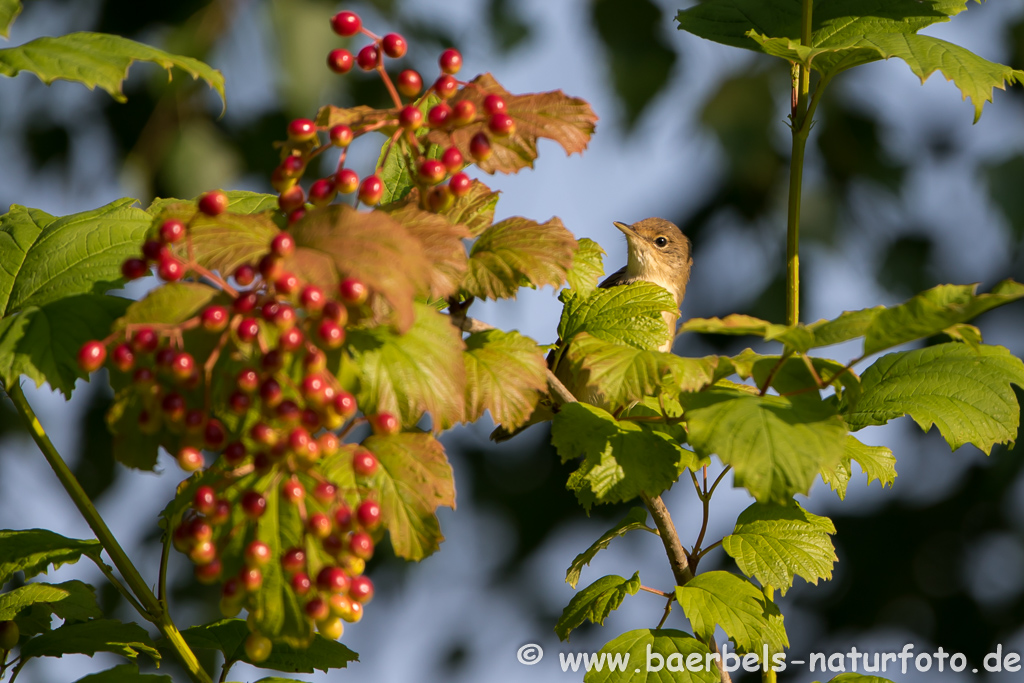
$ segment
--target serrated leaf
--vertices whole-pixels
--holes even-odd
[[[802,356],[798,357],[790,357],[780,363],[780,356],[759,356],[745,353],[745,358],[735,357],[733,365],[739,375],[744,378],[752,377],[757,387],[764,387],[766,382],[780,394],[784,395],[794,402],[804,400],[818,401],[822,397],[818,388],[818,379],[827,386],[834,388],[850,401],[860,395],[860,379],[857,374],[838,362],[827,358]],[[811,367],[815,370],[812,376]]]
[[[441,215],[425,211],[418,207],[418,191],[413,190],[407,197],[409,201],[384,207],[390,216],[403,226],[422,245],[425,255],[432,265],[432,273],[429,291],[432,297],[443,299],[457,292],[468,267],[467,252],[462,240],[472,236],[469,230],[462,226],[453,224],[449,219]]]
[[[285,643],[275,643],[269,658],[254,665],[261,668],[287,672],[312,673],[318,669],[326,672],[330,669],[347,667],[347,662],[358,661],[358,655],[341,643],[316,634],[307,648],[297,649]],[[189,648],[221,651],[228,661],[241,661],[252,663],[246,655],[244,644],[250,632],[244,619],[224,619],[214,623],[191,627],[181,632]]]
[[[142,398],[134,388],[129,386],[118,391],[108,411],[105,419],[108,427],[113,436],[113,458],[125,466],[152,472],[156,467],[161,441],[159,434],[144,433],[139,427],[141,413],[147,409]],[[153,410],[148,414],[158,415],[153,404]]]
[[[583,297],[570,290],[563,291],[560,297],[565,303],[558,327],[559,337],[567,343],[582,331],[605,341],[655,351],[669,340],[669,330],[662,313],[676,311],[677,307],[673,298],[663,287],[647,282],[637,282],[631,284],[596,290],[590,297]]]
[[[31,529],[27,530],[0,530],[0,588],[17,572],[24,572],[24,578],[27,580],[41,573],[47,572],[49,567],[58,568],[64,564],[74,564],[83,554],[99,562],[102,545],[97,540],[86,540],[70,539],[45,529]]]
[[[33,73],[47,86],[58,79],[81,83],[91,90],[98,86],[119,102],[126,102],[122,87],[132,64],[137,61],[152,62],[167,70],[170,79],[174,67],[182,70],[197,80],[201,79],[217,92],[226,108],[223,74],[197,59],[171,53],[115,35],[97,33],[79,32],[56,37],[42,37],[17,47],[0,49],[0,74],[13,77],[22,71]]]
[[[173,683],[171,676],[152,674],[141,674],[136,663],[128,663],[107,670],[89,675],[79,679],[75,683]]]
[[[698,391],[712,383],[718,357],[701,358],[686,358],[665,352],[645,350],[604,341],[582,331],[572,340],[566,356],[576,377],[575,388],[580,396],[586,396],[589,403],[614,408],[650,395],[659,395],[663,392],[676,395],[681,391]]]
[[[434,278],[432,265],[422,244],[398,222],[382,211],[360,212],[344,203],[310,211],[290,229],[298,247],[296,253],[285,265],[293,264],[311,280],[328,291],[333,291],[342,277],[355,277],[364,282],[374,295],[383,298],[395,313],[397,327],[401,333],[411,328],[416,315],[413,299],[417,294],[428,295]]]
[[[100,618],[103,614],[97,603],[93,587],[80,581],[74,580],[59,584],[29,583],[0,595],[0,622],[14,619],[21,611],[33,605],[42,607],[50,613],[62,619],[74,621],[84,621],[91,618]]]
[[[733,533],[723,539],[723,550],[735,559],[740,570],[749,577],[755,578],[763,585],[778,588],[783,596],[792,585],[796,575],[816,585],[819,579],[831,579],[833,566],[837,559],[830,537],[836,531],[830,519],[811,514],[796,504],[785,505],[755,503],[740,513]]]
[[[879,480],[883,488],[893,484],[897,475],[895,467],[897,461],[890,448],[879,446],[867,446],[851,435],[847,435],[844,457],[834,469],[821,471],[822,480],[836,492],[841,500],[845,498],[847,487],[852,475],[851,461],[856,461],[867,476],[868,486],[875,480]]]
[[[716,627],[720,626],[734,643],[737,653],[761,653],[766,645],[769,655],[781,652],[789,645],[783,622],[783,616],[776,606],[749,582],[734,574],[722,571],[713,571],[700,574],[683,586],[677,586],[675,590],[676,598],[694,629],[695,634],[705,640],[713,636]]]
[[[384,185],[383,195],[379,203],[383,209],[387,209],[389,204],[403,200],[417,186],[413,176],[419,172],[410,167],[410,160],[405,142],[396,140],[393,145],[390,137],[383,145],[377,162],[376,173]],[[445,148],[438,144],[430,144],[422,158],[431,159],[440,159]],[[431,93],[419,106],[425,117],[428,108],[440,101],[435,94]]]
[[[583,403],[571,403],[563,406],[554,417],[552,425],[552,442],[564,463],[583,455],[580,467],[570,476],[568,487],[575,491],[581,504],[588,510],[593,503],[612,503],[629,501],[645,493],[656,495],[670,487],[685,469],[699,466],[695,455],[680,447],[666,434],[629,420],[619,421],[600,408]]]
[[[612,540],[617,537],[623,536],[630,531],[641,529],[657,534],[657,531],[646,525],[648,513],[645,507],[635,507],[614,527],[606,532],[585,551],[575,557],[566,574],[566,582],[575,589],[578,583],[582,569],[585,565],[589,565],[598,552],[608,547]]]
[[[567,641],[571,632],[587,621],[602,626],[610,612],[617,609],[626,595],[635,595],[640,589],[639,573],[637,571],[629,580],[613,574],[599,579],[586,588],[577,593],[563,611],[554,629],[560,640]]]
[[[564,282],[573,259],[576,241],[557,217],[541,224],[518,216],[505,220],[486,229],[475,242],[470,253],[469,268],[463,286],[469,295],[487,299],[514,298],[519,288],[525,286],[540,288],[548,284],[558,289]]]
[[[706,646],[685,632],[672,629],[641,629],[624,633],[604,645],[598,655],[601,666],[592,666],[583,679],[585,683],[718,683],[721,679],[717,667],[713,666],[708,670],[703,666],[708,660],[710,653]],[[646,663],[649,654],[658,654],[662,659],[663,668],[648,670]],[[687,659],[692,656],[699,662],[698,668],[691,670],[686,664]]]
[[[256,215],[276,211],[278,206],[278,195],[248,191],[229,190],[224,192],[228,199],[226,214],[241,215]],[[191,204],[195,209],[200,196],[187,200],[175,198],[155,198],[145,210],[152,215],[157,216],[173,207],[177,210],[182,210],[181,206],[175,205]]]
[[[9,38],[9,32],[11,26],[22,10],[22,5],[21,0],[0,0],[0,34],[4,39]]]
[[[606,253],[600,245],[588,238],[581,238],[578,242],[571,267],[566,276],[566,284],[581,296],[585,297],[589,296],[597,289],[598,283],[604,274],[603,257]]]
[[[514,429],[528,420],[547,385],[545,357],[537,342],[514,331],[488,330],[469,335],[465,341],[466,347],[464,354],[466,385],[465,422],[474,422],[482,416],[485,410],[489,410],[495,423]]]
[[[381,465],[373,480],[373,485],[378,494],[377,499],[381,505],[384,525],[389,531],[392,546],[396,555],[405,559],[420,560],[436,551],[443,538],[435,512],[440,505],[455,509],[455,490],[452,472],[442,445],[429,434],[406,432],[387,437],[371,436],[363,444],[376,455]]]
[[[926,432],[934,423],[954,450],[967,443],[972,443],[987,454],[994,444],[1010,442],[1016,438],[1019,424],[1020,409],[1011,384],[1024,387],[1024,364],[1003,347],[982,345],[976,350],[955,341],[912,351],[891,353],[879,358],[862,376],[862,395],[856,402],[844,405],[844,418],[853,430],[870,425],[877,425],[907,414]]]
[[[490,94],[496,94],[506,101],[506,113],[515,121],[515,133],[506,137],[490,136],[493,153],[488,159],[477,162],[477,166],[486,172],[514,173],[525,167],[532,167],[537,155],[537,142],[540,137],[550,139],[560,144],[567,154],[582,153],[586,148],[598,118],[588,103],[581,99],[570,97],[559,91],[522,95],[508,93],[490,74],[482,74],[460,91],[457,99],[471,101],[478,111],[483,111],[483,99]],[[433,130],[426,136],[430,142],[441,145],[454,144],[466,159],[472,159],[468,143],[475,134],[487,131],[487,121],[482,119],[475,123],[459,127],[453,131]]]
[[[135,623],[124,623],[109,619],[97,619],[79,623],[67,623],[56,629],[33,638],[25,643],[21,649],[21,657],[26,658],[44,656],[61,657],[66,654],[80,654],[93,655],[98,652],[109,652],[133,659],[140,653],[148,654],[154,661],[159,661],[160,655],[145,629]]]
[[[463,362],[461,333],[449,322],[449,318],[424,304],[414,304],[415,324],[402,336],[383,327],[349,330],[347,347],[362,370],[362,379],[358,397],[360,407],[371,412],[391,412],[401,417],[402,424],[415,425],[426,411],[433,417],[433,428],[438,431],[460,421],[464,413],[465,369]]]
[[[451,206],[438,214],[446,217],[451,223],[462,226],[469,230],[472,236],[478,236],[492,225],[496,206],[500,192],[492,190],[479,180],[473,180],[469,190],[464,196],[455,198]]]
[[[761,336],[767,341],[780,341],[793,351],[804,352],[813,346],[813,336],[803,324],[791,326],[771,323],[751,316],[739,314],[732,314],[722,318],[714,318],[706,319],[696,318],[685,321],[679,327],[679,334],[686,332],[697,332],[705,334],[721,334],[747,336]]]
[[[689,442],[701,456],[717,455],[734,469],[736,486],[744,487],[760,502],[786,502],[796,493],[807,493],[819,471],[839,462],[844,451],[845,426],[832,406],[820,400],[812,401],[802,397],[798,402],[779,396],[760,396],[737,389],[716,387],[697,393],[682,393],[679,399],[685,410]]]

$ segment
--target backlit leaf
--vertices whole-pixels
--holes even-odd
[[[101,617],[103,614],[96,601],[95,591],[93,587],[80,581],[68,581],[60,584],[29,583],[5,593],[0,594],[0,622],[14,619],[22,610],[32,606],[38,606],[61,619],[75,621],[84,621],[88,619]]]
[[[43,656],[60,657],[66,654],[80,654],[93,655],[98,652],[111,652],[134,660],[141,653],[145,653],[158,662],[160,655],[145,629],[135,623],[124,623],[109,619],[98,619],[80,623],[67,623],[56,629],[33,638],[25,643],[21,649],[21,657],[26,658]]]
[[[602,626],[610,612],[617,609],[626,595],[635,595],[640,589],[640,581],[638,571],[629,579],[614,575],[602,577],[575,595],[563,611],[554,629],[560,640],[567,641],[571,632],[587,621]]]
[[[489,410],[495,423],[513,429],[524,423],[530,416],[540,396],[547,386],[546,372],[547,368],[543,352],[536,342],[514,331],[487,330],[467,336],[464,357],[466,372],[466,408],[465,421],[472,422],[480,418],[485,410]]]
[[[763,646],[767,645],[769,655],[783,651],[789,645],[783,622],[783,616],[776,606],[769,600],[751,583],[732,573],[721,571],[713,571],[700,574],[683,586],[677,586],[675,590],[677,600],[689,619],[696,635],[706,640],[713,636],[716,627],[721,627],[734,643],[737,652],[761,654]]]
[[[708,670],[703,665],[710,656],[709,648],[685,632],[672,629],[639,629],[624,633],[605,644],[598,654],[602,667],[593,666],[583,677],[585,683],[721,683],[720,673],[714,664]],[[649,655],[656,655],[662,659],[653,658],[653,667],[661,662],[662,668],[649,671],[646,665]],[[690,656],[700,663],[694,670],[685,665]],[[611,666],[617,656],[620,666]]]
[[[64,564],[75,563],[83,554],[98,561],[102,548],[100,541],[71,539],[44,529],[31,529],[27,530],[0,530],[0,588],[17,572],[24,572],[24,578],[28,580],[41,573],[45,573],[50,566],[57,568]]]
[[[567,273],[572,264],[576,241],[557,217],[542,224],[523,218],[516,217],[505,220],[486,229],[475,242],[470,253],[469,268],[464,284],[465,291],[470,295],[487,299],[514,298],[519,288],[525,286],[539,288],[548,285],[558,288],[565,282]]]
[[[589,296],[597,287],[599,281],[604,274],[603,257],[606,253],[600,245],[588,238],[581,238],[578,242],[576,253],[574,254],[572,266],[566,277],[567,285],[584,297]]]
[[[607,548],[613,539],[634,530],[642,529],[657,535],[657,531],[647,526],[646,522],[648,513],[645,507],[635,507],[614,527],[606,532],[585,551],[575,557],[566,574],[566,582],[575,589],[578,583],[582,569],[585,565],[589,565],[599,551]]]
[[[663,313],[678,310],[672,297],[663,287],[647,282],[637,282],[632,284],[596,290],[590,297],[581,296],[572,290],[564,290],[559,296],[565,304],[557,331],[561,339],[569,343],[578,333],[585,332],[603,341],[649,350],[656,350],[669,340],[669,332]]]

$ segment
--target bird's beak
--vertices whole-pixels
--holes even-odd
[[[636,236],[636,233],[630,225],[620,222],[616,221],[612,224],[628,237],[632,237]]]

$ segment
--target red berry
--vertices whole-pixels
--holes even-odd
[[[202,468],[205,463],[202,453],[195,448],[186,446],[181,449],[177,456],[177,461],[182,470],[188,472],[193,472]]]
[[[306,211],[305,207],[299,207],[288,214],[287,222],[289,226],[293,225],[302,219],[306,215]]]
[[[268,564],[272,557],[272,553],[270,547],[265,543],[258,540],[253,540],[247,547],[244,553],[246,564],[250,566],[262,566]]]
[[[399,114],[398,119],[400,125],[407,130],[416,130],[423,124],[423,114],[421,110],[415,106],[410,105],[403,108]]]
[[[348,418],[355,414],[357,407],[356,398],[351,394],[344,391],[339,391],[334,400],[334,409],[341,417]]]
[[[295,250],[295,241],[291,234],[287,232],[280,232],[272,239],[270,247],[273,253],[281,257],[287,257],[292,255]]]
[[[485,133],[479,132],[471,138],[469,147],[471,154],[476,161],[484,161],[490,158],[493,150],[489,139]]]
[[[282,333],[279,339],[279,345],[281,350],[287,352],[292,352],[298,350],[302,345],[304,341],[304,336],[301,330],[297,327],[292,327]]]
[[[275,279],[274,284],[275,289],[280,293],[286,295],[294,294],[299,288],[300,282],[297,276],[293,273],[287,272],[283,272]],[[281,320],[282,323],[294,324],[294,318],[292,317],[288,320]]]
[[[303,428],[297,428],[290,431],[288,444],[294,452],[300,452],[307,448],[311,438],[307,430]]]
[[[335,510],[333,515],[335,524],[339,530],[343,531],[349,529],[352,524],[352,512],[348,505],[342,502],[336,510]]]
[[[350,169],[345,168],[337,172],[335,179],[336,187],[338,192],[344,194],[348,194],[355,191],[359,186],[359,178],[357,173]]]
[[[175,355],[171,363],[170,368],[173,375],[180,379],[186,379],[191,375],[194,370],[195,365],[193,357],[188,352],[180,352]]]
[[[263,445],[272,445],[276,443],[277,439],[277,434],[275,430],[267,424],[261,422],[253,426],[250,431],[250,435],[254,441]]]
[[[327,57],[327,64],[330,70],[339,74],[344,74],[350,71],[353,65],[353,56],[348,50],[339,48],[331,51]]]
[[[372,557],[374,549],[374,544],[372,539],[366,532],[355,532],[351,537],[349,541],[349,549],[352,554],[361,559],[367,560]]]
[[[144,276],[148,273],[148,267],[145,260],[138,258],[128,258],[122,264],[121,270],[123,277],[127,280],[133,280],[138,279]]]
[[[339,294],[344,301],[351,304],[362,304],[368,299],[369,291],[365,284],[361,280],[350,277],[343,279],[339,286]]]
[[[211,563],[216,560],[216,547],[211,541],[207,540],[198,543],[193,546],[189,553],[190,559],[198,565],[205,565]]]
[[[158,367],[164,369],[169,369],[177,353],[172,347],[163,347],[155,354],[155,362]]]
[[[271,407],[277,406],[282,401],[282,390],[280,384],[274,378],[268,378],[260,385],[260,397],[264,404]]]
[[[293,590],[297,595],[302,596],[309,592],[312,584],[310,579],[306,573],[302,572],[297,572],[291,577],[290,584]]]
[[[319,207],[329,205],[334,199],[337,192],[335,184],[332,180],[323,178],[317,180],[311,185],[309,193],[309,199],[314,205]]]
[[[464,163],[464,159],[462,153],[455,147],[453,146],[446,149],[441,156],[441,160],[448,172],[455,173],[463,167]]]
[[[320,481],[316,486],[313,493],[314,498],[319,502],[326,505],[331,503],[334,501],[337,494],[337,488],[334,484],[324,481]]]
[[[366,500],[359,504],[356,513],[356,517],[359,522],[364,528],[372,529],[380,525],[382,512],[380,506],[376,501]]]
[[[370,601],[374,594],[374,588],[371,580],[365,576],[352,577],[351,585],[349,593],[350,597],[359,603],[364,604]]]
[[[115,347],[111,355],[111,360],[113,365],[123,372],[127,372],[133,368],[135,355],[130,345],[126,343],[122,343]]]
[[[443,73],[448,74],[456,74],[461,69],[462,63],[462,57],[459,51],[449,48],[443,51],[439,59],[439,64]]]
[[[239,574],[239,582],[246,591],[252,593],[258,591],[262,585],[263,579],[262,573],[257,567],[243,567]]]
[[[433,86],[434,92],[443,100],[449,99],[457,93],[458,89],[458,81],[452,76],[448,74],[444,74],[435,81]]]
[[[150,353],[156,350],[159,344],[159,338],[155,331],[151,328],[141,328],[135,332],[130,341],[133,349],[139,353]]]
[[[204,428],[204,442],[208,448],[216,450],[223,446],[226,436],[225,430],[221,422],[216,419],[210,419],[206,424]]]
[[[386,436],[396,434],[401,428],[400,422],[396,416],[387,412],[383,412],[369,416],[369,420],[375,434]]]
[[[320,621],[325,619],[330,615],[328,603],[322,598],[315,597],[305,604],[305,612],[313,621]]]
[[[307,285],[301,291],[299,297],[299,304],[305,311],[313,313],[322,310],[324,306],[324,295],[322,289],[314,285]]]
[[[343,344],[345,339],[345,331],[342,327],[330,320],[325,319],[320,324],[317,330],[319,340],[328,348],[337,348]]]
[[[279,196],[278,203],[281,210],[287,213],[303,207],[305,200],[305,194],[301,186],[296,184],[282,191]]]
[[[255,392],[259,385],[259,377],[256,371],[250,368],[247,368],[240,371],[236,379],[236,385],[238,389],[249,394]]]
[[[155,376],[152,370],[148,368],[138,368],[133,374],[132,380],[134,384],[141,386],[151,386],[155,380]]]
[[[217,582],[221,575],[223,568],[222,561],[218,558],[214,557],[212,560],[205,564],[197,565],[194,570],[194,575],[198,582],[205,585],[211,585]]]
[[[362,26],[360,18],[354,12],[346,11],[342,11],[335,15],[331,20],[332,29],[339,35],[345,37],[349,37],[358,33]]]
[[[290,399],[285,399],[275,408],[275,414],[284,422],[290,424],[297,424],[301,419],[301,410],[295,402]],[[283,450],[281,454],[283,455]]]
[[[259,322],[254,318],[244,318],[240,323],[237,329],[237,334],[240,341],[248,343],[254,341],[257,337],[259,333]]]
[[[256,291],[241,292],[232,305],[234,311],[238,313],[248,313],[253,311],[259,300],[259,296]]]
[[[257,519],[263,515],[266,509],[267,504],[265,498],[257,492],[252,490],[248,490],[243,495],[241,499],[241,503],[243,511],[250,519]]]
[[[201,317],[201,321],[203,328],[209,332],[219,332],[226,328],[229,318],[228,310],[224,306],[218,305],[212,305],[203,310]]]
[[[363,179],[360,185],[358,197],[361,202],[369,206],[373,206],[379,203],[383,195],[384,186],[381,180],[375,175],[370,175]]]
[[[435,159],[426,159],[421,162],[418,170],[419,178],[423,181],[430,184],[437,184],[443,180],[447,172],[443,163]]]
[[[157,272],[158,276],[166,281],[173,282],[181,279],[184,274],[184,268],[183,264],[172,256],[167,255],[158,262]]]
[[[392,33],[384,36],[382,40],[382,47],[384,52],[388,57],[397,59],[402,57],[406,54],[408,47],[404,38],[398,34]]]
[[[238,391],[231,394],[228,398],[228,406],[231,411],[239,415],[244,415],[251,408],[251,400],[248,394]]]
[[[225,448],[223,454],[226,462],[233,465],[241,463],[245,458],[247,453],[244,445],[240,442],[235,442],[228,444]]]
[[[338,594],[346,593],[350,586],[350,578],[342,568],[334,566],[326,566],[317,574],[317,587],[322,591]]]
[[[323,394],[326,384],[322,376],[315,374],[309,374],[303,380],[301,386],[301,390],[304,397],[308,401],[315,403],[322,399]]]
[[[490,115],[498,113],[505,113],[507,108],[505,100],[500,96],[496,94],[487,94],[483,101],[483,107],[485,112]]]
[[[282,485],[281,493],[286,501],[293,504],[297,504],[303,500],[305,496],[305,490],[301,483],[295,479],[290,479]]]
[[[218,499],[215,504],[213,512],[209,516],[210,523],[216,525],[221,525],[225,523],[229,520],[231,513],[231,506],[230,502],[224,499]]]
[[[203,485],[198,488],[195,493],[193,499],[193,507],[201,513],[207,515],[213,512],[216,502],[216,492],[211,486]]]
[[[198,203],[198,207],[201,212],[210,216],[216,216],[225,212],[228,208],[229,200],[226,194],[221,191],[212,191],[201,196]]]
[[[181,220],[171,218],[164,221],[159,228],[160,239],[164,242],[169,244],[176,242],[184,236],[186,231],[186,226]]]
[[[450,178],[449,187],[453,195],[457,197],[463,197],[470,191],[473,181],[464,173],[457,173]]]
[[[80,368],[85,372],[90,373],[96,371],[102,366],[106,359],[107,353],[105,346],[101,342],[95,341],[88,341],[80,349],[77,356],[77,361]]]
[[[469,124],[475,120],[477,111],[474,103],[467,100],[461,100],[453,103],[452,123],[457,126]]]
[[[423,83],[422,78],[418,72],[410,69],[406,69],[399,73],[396,80],[396,86],[400,93],[406,97],[412,98],[418,95],[422,89]]]
[[[234,577],[227,580],[222,587],[222,598],[231,601],[235,601],[241,599],[242,586],[237,578]]]
[[[285,572],[291,574],[300,571],[305,567],[306,561],[306,555],[304,550],[296,547],[288,549],[282,556],[281,561],[282,567]]]
[[[336,300],[328,300],[324,305],[322,313],[322,317],[333,321],[341,325],[345,325],[348,320],[348,313],[347,308]]]
[[[365,71],[371,71],[375,69],[379,60],[379,52],[374,44],[363,47],[357,54],[356,61],[359,67]]]
[[[330,535],[331,531],[331,521],[324,513],[318,512],[309,516],[307,523],[308,531],[317,538],[323,539]]]
[[[373,453],[366,449],[360,448],[353,456],[353,469],[356,475],[362,477],[368,477],[374,474],[378,467],[378,462]]]
[[[500,112],[492,115],[488,122],[488,129],[497,136],[503,137],[511,135],[515,132],[515,123],[512,117],[505,113]]]
[[[443,102],[436,105],[429,110],[427,118],[428,125],[432,128],[442,128],[447,122],[451,115],[451,107]]]
[[[314,122],[305,118],[299,118],[291,121],[288,126],[287,133],[290,140],[298,142],[303,142],[311,140],[316,136],[317,130]]]
[[[158,261],[170,254],[167,246],[161,242],[154,240],[149,240],[143,244],[142,253],[146,260],[151,261]]]

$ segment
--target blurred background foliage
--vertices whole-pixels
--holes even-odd
[[[138,67],[126,85],[127,105],[100,95],[19,82],[19,98],[0,105],[0,144],[8,160],[0,184],[0,206],[21,202],[49,209],[43,198],[55,194],[77,197],[76,211],[109,200],[110,184],[146,203],[154,196],[189,197],[214,186],[269,191],[266,181],[279,158],[272,145],[294,116],[309,116],[322,102],[387,104],[377,79],[354,73],[341,80],[322,67],[323,57],[337,42],[325,20],[340,7],[322,0],[179,0],[172,2],[33,0],[13,30],[15,44],[22,24],[46,34],[88,29],[115,33],[205,60],[228,73],[228,113],[222,120],[212,95],[179,75],[168,85],[160,74]],[[823,299],[889,304],[938,283],[979,279],[986,288],[1004,277],[1024,278],[1024,157],[1019,136],[1002,145],[1000,126],[1022,121],[1024,89],[999,94],[978,127],[949,131],[941,114],[908,122],[908,109],[884,105],[920,95],[914,90],[866,99],[885,64],[860,80],[840,78],[822,107],[812,139],[802,243],[806,310],[838,314]],[[564,12],[589,39],[564,49],[593,50],[610,104],[597,131],[632,145],[682,146],[683,135],[700,136],[705,150],[684,175],[661,176],[656,169],[629,169],[665,186],[660,204],[693,240],[698,267],[683,312],[692,317],[742,312],[780,322],[784,316],[782,243],[788,166],[788,68],[769,59],[730,55],[673,30],[674,3],[648,0],[577,0]],[[1024,642],[1024,482],[1021,448],[997,448],[988,460],[968,448],[951,456],[941,439],[896,427],[900,477],[895,488],[838,505],[820,483],[812,497],[836,521],[839,563],[832,583],[794,588],[783,603],[795,651],[825,651],[830,644],[871,643],[887,632],[965,652],[975,664],[998,643]],[[567,474],[537,428],[511,447],[491,447],[486,426],[459,432],[448,441],[459,485],[460,511],[443,520],[459,529],[461,515],[478,515],[496,560],[479,564],[481,590],[505,602],[480,601],[492,622],[513,606],[526,631],[548,634],[563,604],[523,580],[553,543],[573,542],[557,559],[563,565],[625,509],[597,508],[584,536],[577,533],[582,512],[564,486]],[[411,39],[411,61],[429,80],[439,48],[454,44],[490,68],[527,59],[540,40],[559,40],[558,28],[542,24],[539,3],[492,0],[428,3],[431,12],[411,12],[418,0],[381,0],[345,4]],[[96,389],[84,393],[76,472],[89,494],[103,502],[121,479],[137,475],[113,467],[103,416],[110,396]],[[994,21],[964,20],[971,37],[992,50],[984,55],[1024,69],[1024,14],[1005,10]],[[466,628],[419,670],[422,680],[479,680],[470,664],[485,646]],[[1024,316],[1016,305],[988,314],[981,324],[992,340],[1024,353]],[[401,595],[417,569],[379,554],[373,571],[379,595]],[[181,574],[174,595],[193,610],[195,621],[215,617],[216,595]],[[682,338],[675,350],[686,355],[739,352],[745,345],[733,338]],[[8,451],[17,425],[8,406],[0,404],[0,450]],[[471,36],[446,18],[469,7],[483,19]],[[604,633],[583,632],[578,641],[598,645],[618,633],[615,620]],[[242,67],[221,62],[229,54],[242,57],[260,78],[238,79]],[[359,648],[364,662],[394,655],[385,644]],[[991,257],[981,263],[965,255],[979,243]],[[939,178],[948,177],[967,194],[944,193]],[[155,528],[140,542],[151,555],[159,541]],[[8,526],[39,526],[37,519],[16,524],[10,510],[2,518]],[[698,182],[702,191],[676,193],[671,188]],[[359,664],[341,680],[365,680]],[[843,290],[854,286],[867,293],[865,302]],[[395,604],[387,619],[404,619],[402,607]],[[377,620],[378,632],[394,630],[394,622]],[[972,136],[987,126],[993,127],[980,144]],[[967,122],[970,112],[965,104],[953,114]],[[967,14],[998,11],[990,3]],[[516,645],[500,642],[506,660]],[[580,95],[571,81],[555,86]],[[652,119],[659,108],[679,114]],[[723,560],[712,554],[701,569]],[[953,212],[952,222],[932,219]]]

